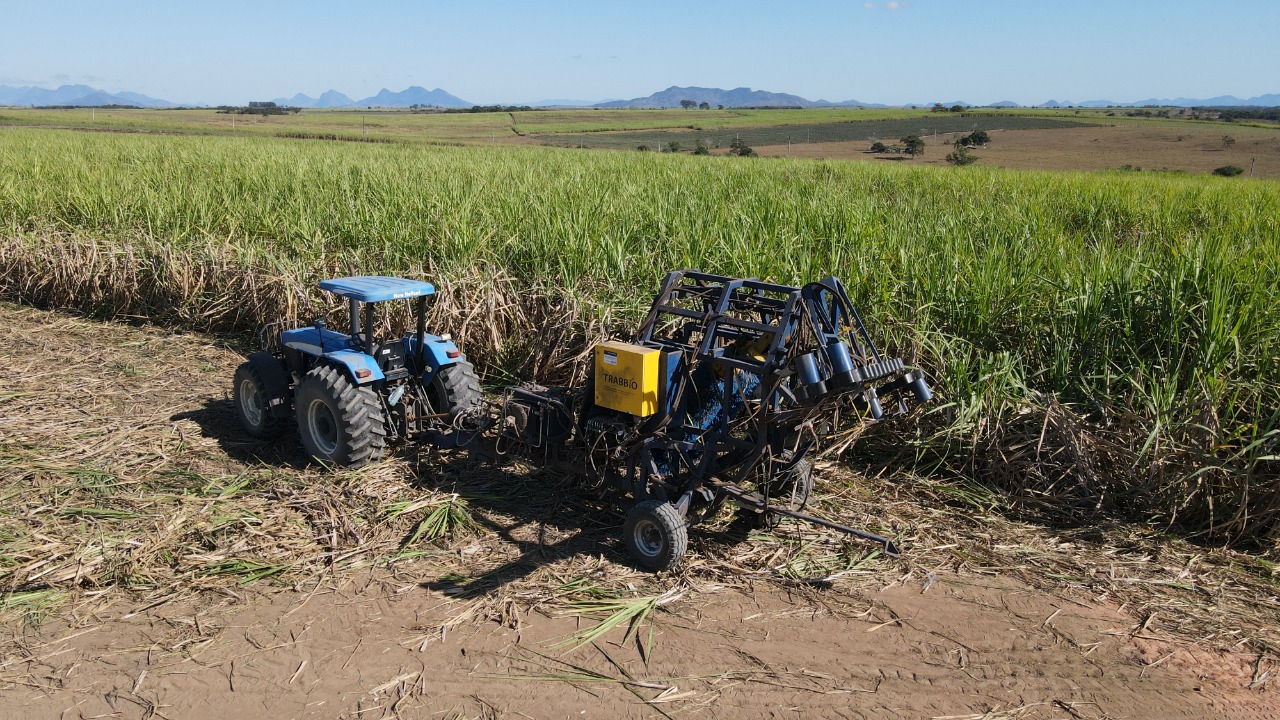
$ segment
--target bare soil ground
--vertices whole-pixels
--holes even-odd
[[[1248,173],[1254,163],[1254,177],[1280,179],[1280,130],[1220,125],[1169,124],[1165,125],[1133,125],[1041,130],[999,130],[991,132],[991,144],[974,151],[981,164],[1009,168],[1066,171],[1090,171],[1119,169],[1126,165],[1149,171],[1168,170],[1204,175],[1224,165],[1236,165]],[[946,165],[945,157],[960,134],[927,135],[925,155],[908,161],[905,156],[868,154],[866,141],[763,146],[754,148],[760,155],[843,159],[873,162],[902,162],[906,164]],[[1223,136],[1231,136],[1236,141],[1224,145]]]
[[[743,717],[1060,718],[1280,717],[1275,700],[1280,581],[1268,556],[1205,549],[1130,526],[1054,529],[1015,521],[978,504],[957,503],[955,490],[926,487],[901,479],[857,477],[839,462],[820,464],[821,513],[893,532],[908,548],[898,561],[814,528],[792,526],[742,539],[728,522],[695,532],[690,557],[678,572],[655,577],[631,570],[617,540],[619,513],[558,477],[406,452],[361,472],[328,472],[304,466],[291,433],[276,444],[253,443],[238,433],[227,383],[240,357],[216,338],[97,321],[0,304],[0,590],[0,718],[457,717]],[[449,502],[464,507],[471,524],[427,541],[424,514]],[[645,607],[633,627],[615,610]]]

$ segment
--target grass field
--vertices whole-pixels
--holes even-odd
[[[408,141],[475,143],[510,140],[524,134],[538,135],[655,129],[705,128],[715,130],[785,124],[805,124],[910,118],[930,115],[926,111],[902,109],[759,110],[711,110],[707,111],[657,110],[554,110],[522,112],[458,113],[416,113],[405,110],[373,109],[308,110],[294,115],[263,116],[222,114],[213,109],[54,109],[0,108],[0,125],[50,126],[83,129],[209,134],[283,135],[291,133],[333,135],[343,138],[369,138]]]
[[[1257,178],[1280,179],[1280,130],[1245,127],[1226,128],[1199,123],[1106,125],[1082,124],[1074,128],[993,130],[990,144],[973,152],[983,165],[1020,169],[1067,171],[1108,171],[1210,174],[1216,168],[1232,164]],[[927,136],[924,155],[909,160],[903,156],[870,154],[867,141],[777,144],[754,146],[761,156],[882,162],[907,162],[914,165],[946,166],[945,155],[952,150],[952,144],[963,132]],[[1228,145],[1223,142],[1224,135],[1233,139]]]
[[[0,108],[0,126],[24,126],[120,133],[210,135],[440,145],[546,145],[635,151],[638,146],[665,150],[674,141],[688,154],[700,143],[723,154],[734,139],[740,139],[764,155],[846,160],[903,161],[902,155],[873,156],[864,152],[874,139],[891,143],[908,134],[920,134],[931,147],[912,163],[940,165],[955,139],[978,128],[1000,134],[979,155],[981,162],[1002,167],[1062,170],[1112,170],[1127,165],[1144,169],[1204,173],[1228,163],[1254,170],[1258,178],[1280,178],[1280,128],[1272,124],[1225,123],[1179,118],[1129,117],[1101,109],[971,109],[960,115],[909,109],[641,110],[558,110],[476,113],[423,113],[385,109],[310,110],[296,115],[275,116],[227,115],[209,109],[121,110]],[[1224,148],[1224,135],[1239,141]]]
[[[324,276],[357,272],[426,275],[446,290],[435,323],[456,336],[496,382],[518,377],[565,378],[572,358],[603,333],[628,333],[665,270],[686,266],[788,282],[840,274],[879,335],[933,374],[944,400],[924,419],[883,425],[864,442],[864,462],[873,462],[882,439],[908,440],[913,472],[1000,487],[1025,511],[1073,521],[1107,513],[1172,526],[1219,540],[1274,537],[1280,530],[1280,469],[1276,460],[1280,410],[1280,185],[1202,178],[1058,175],[981,168],[943,169],[790,160],[770,161],[529,148],[464,148],[300,142],[268,138],[167,137],[10,129],[0,131],[0,276],[7,298],[191,327],[244,330],[275,316],[304,314],[319,299],[309,287]]]
[[[36,126],[105,131],[210,135],[267,136],[314,136],[356,140],[370,139],[396,141],[459,144],[488,142],[515,136],[510,115],[506,113],[417,114],[404,111],[371,110],[365,111],[309,111],[301,114],[268,116],[221,114],[212,109],[190,110],[34,109],[0,108],[0,125]]]
[[[308,110],[292,115],[267,116],[222,114],[213,109],[66,109],[0,108],[0,125],[71,128],[85,130],[233,135],[296,135],[434,143],[473,144],[496,142],[519,142],[522,137],[549,139],[562,135],[647,131],[688,131],[722,135],[737,131],[767,132],[780,126],[769,135],[795,134],[794,126],[818,126],[903,121],[902,127],[911,132],[954,126],[963,130],[978,122],[980,127],[1055,127],[1051,120],[1112,124],[1169,124],[1177,121],[1142,118],[1109,117],[1097,110],[1027,109],[1007,110],[973,109],[960,116],[906,108],[867,109],[679,110],[544,110],[519,112],[455,113],[415,112],[391,109],[342,109]],[[855,137],[863,140],[870,131]]]
[[[900,137],[915,134],[924,137],[939,133],[967,133],[978,130],[1064,129],[1093,125],[1085,122],[1057,118],[983,115],[969,116],[935,114],[931,116],[800,124],[781,124],[758,127],[707,127],[695,129],[636,132],[603,132],[583,135],[561,134],[546,138],[546,142],[557,146],[631,150],[643,144],[654,150],[675,141],[687,150],[701,143],[709,148],[727,148],[733,140],[738,139],[753,147],[774,145],[840,142],[856,142],[864,149],[874,140],[883,140],[890,144],[897,143]]]

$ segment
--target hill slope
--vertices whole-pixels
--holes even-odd
[[[363,99],[353,104],[360,107],[409,107],[415,105],[425,105],[450,108],[465,108],[472,107],[473,103],[468,102],[439,88],[429,91],[419,86],[412,86],[400,92],[393,92],[384,88],[376,95]]]
[[[680,107],[681,100],[691,100],[697,103],[706,103],[713,107],[830,107],[835,106],[858,107],[876,107],[854,100],[849,100],[835,103],[824,100],[812,101],[796,95],[771,92],[742,87],[727,90],[716,88],[673,86],[645,97],[601,103],[594,106],[600,108],[649,108]]]
[[[132,105],[143,107],[174,107],[175,103],[132,92],[111,93],[84,85],[64,85],[54,89],[25,86],[19,87],[0,85],[0,105],[22,106],[75,105],[83,106]]]

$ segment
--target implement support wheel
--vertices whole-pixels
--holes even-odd
[[[646,500],[637,503],[627,512],[624,523],[624,540],[628,550],[637,563],[644,569],[653,572],[668,570],[678,564],[687,550],[688,542],[688,531],[684,520],[670,503],[656,500]]]
[[[295,403],[299,434],[305,449],[315,460],[341,466],[358,467],[380,459],[386,444],[386,431],[381,403],[371,388],[356,386],[340,371],[332,367],[320,366],[307,373],[297,385]]]

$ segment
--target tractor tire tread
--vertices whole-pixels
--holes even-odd
[[[279,438],[286,430],[285,424],[278,418],[272,416],[270,410],[266,405],[266,386],[261,374],[252,362],[246,362],[238,366],[235,372],[233,382],[233,399],[242,425],[248,434],[254,438],[266,440]],[[242,380],[247,378],[252,380],[261,395],[262,415],[261,423],[253,427],[244,415],[240,403],[240,387]]]
[[[640,567],[651,572],[659,572],[671,569],[680,563],[688,549],[688,529],[684,519],[672,504],[658,500],[643,500],[635,504],[626,514],[623,527],[624,541],[630,554]],[[638,544],[636,526],[643,521],[651,522],[663,538],[660,550],[655,554],[645,553],[639,549]]]
[[[349,467],[359,467],[382,458],[386,443],[386,432],[382,406],[373,390],[368,387],[354,385],[343,373],[329,365],[311,369],[299,384],[298,393],[302,394],[305,385],[314,382],[319,384],[319,390],[333,401],[336,416],[342,424],[338,446],[331,457],[322,457],[307,447],[314,458]],[[298,422],[304,445],[308,444],[309,434],[305,425],[303,403],[298,402]]]
[[[483,392],[477,375],[472,364],[464,360],[440,369],[429,384],[429,400],[437,413],[447,413],[451,420],[460,411],[480,404],[483,398]]]

